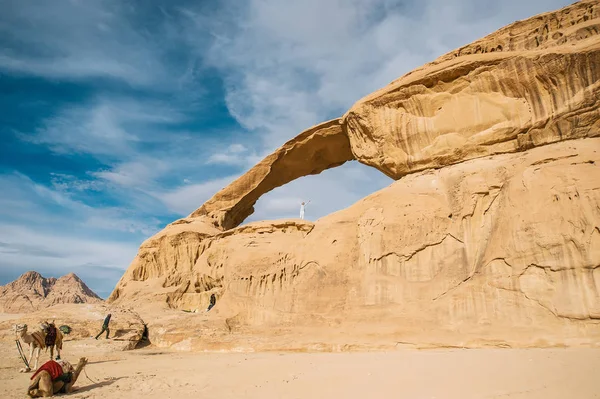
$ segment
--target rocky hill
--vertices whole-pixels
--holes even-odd
[[[40,274],[34,271],[29,271],[20,276],[18,279],[4,286],[0,286],[0,312],[7,313],[21,313],[30,312],[49,307],[58,304],[99,303],[103,300],[86,286],[86,285],[79,277],[72,273],[59,278],[45,278]]]
[[[583,0],[565,8],[519,21],[419,68],[357,102],[343,117],[305,130],[218,193],[188,217],[174,222],[146,241],[109,298],[109,303],[187,310],[206,307],[212,293],[218,297],[216,307],[203,317],[184,315],[186,322],[177,322],[175,312],[167,319],[145,317],[160,344],[202,349],[213,347],[279,348],[344,350],[361,347],[394,347],[398,345],[472,347],[488,345],[513,346],[594,345],[600,341],[600,55],[600,5],[597,0]],[[348,208],[311,223],[300,219],[254,223],[239,227],[262,194],[297,178],[337,166],[353,159],[379,170],[398,181]]]

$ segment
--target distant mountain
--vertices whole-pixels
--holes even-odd
[[[29,271],[20,276],[18,279],[6,285],[0,287],[0,312],[7,313],[20,313],[29,312],[59,304],[70,303],[99,303],[103,300],[97,295],[75,274],[71,273],[59,278],[45,278],[37,272],[33,271]]]

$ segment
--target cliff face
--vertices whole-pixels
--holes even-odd
[[[186,218],[175,222],[145,242],[108,301],[132,305],[154,303],[177,309],[206,308],[211,294],[217,294],[217,306],[200,324],[249,334],[248,344],[258,348],[266,329],[286,329],[298,340],[300,328],[307,342],[398,343],[473,346],[489,343],[522,346],[592,344],[600,338],[600,192],[599,35],[599,2],[584,0],[567,8],[519,22],[423,66],[356,103],[340,120],[327,122],[300,134]],[[315,223],[297,220],[262,222],[238,227],[261,194],[303,175],[316,173],[354,158],[393,177],[397,183]],[[169,346],[185,335],[180,328],[162,343]],[[169,335],[169,328],[161,325],[162,336]],[[204,339],[197,345],[206,347],[211,339]]]
[[[599,131],[600,73],[600,6],[595,1],[582,1],[564,9],[515,23],[412,72],[356,103],[344,117],[342,122],[349,137],[353,153],[359,161],[377,168],[394,179],[428,168],[438,168],[466,160],[494,154],[523,151],[538,146],[563,140],[597,136]]]
[[[16,280],[4,286],[0,286],[0,308],[3,313],[14,313],[29,312],[59,304],[80,303],[97,303],[102,302],[102,299],[89,289],[79,277],[72,273],[59,278],[45,278],[36,272],[32,271],[25,273]]]

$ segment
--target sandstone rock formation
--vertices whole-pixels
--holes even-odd
[[[35,271],[31,271],[23,274],[16,280],[4,286],[0,286],[0,312],[7,313],[20,313],[29,312],[59,304],[74,303],[97,303],[102,302],[102,299],[89,289],[81,279],[73,273],[64,276],[59,278],[45,278]]]
[[[515,23],[416,70],[356,103],[344,117],[342,123],[349,137],[353,154],[359,161],[377,168],[396,180],[409,173],[430,168],[437,168],[470,159],[493,154],[522,151],[537,146],[568,139],[598,136],[600,105],[600,7],[597,0],[579,2],[570,7]]]
[[[212,348],[218,338],[226,347],[324,349],[394,346],[398,344],[462,346],[498,345],[529,346],[596,344],[600,336],[600,119],[600,74],[600,4],[590,0],[516,23],[418,69],[356,103],[341,119],[328,122],[300,134],[186,218],[175,222],[145,242],[108,301],[142,307],[155,303],[169,309],[205,309],[211,294],[218,295],[217,306],[206,315],[199,317],[174,313],[148,320],[168,346],[178,342],[186,348]],[[333,167],[353,158],[399,180],[389,187],[316,222],[287,220],[252,223],[238,228],[260,195],[297,177]],[[224,338],[229,334],[242,334],[234,340]],[[173,321],[185,317],[184,324]]]

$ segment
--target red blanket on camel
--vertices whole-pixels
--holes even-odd
[[[52,381],[59,377],[63,374],[63,370],[60,364],[52,360],[49,360],[40,367],[38,369],[33,375],[31,378],[32,381],[41,371],[46,371],[50,374]]]

